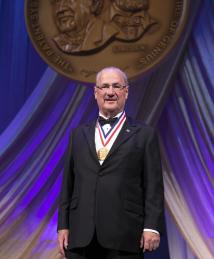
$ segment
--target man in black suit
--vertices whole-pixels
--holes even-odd
[[[128,82],[125,73],[118,68],[111,67],[102,69],[97,75],[94,91],[99,109],[99,118],[93,122],[76,128],[72,133],[70,141],[60,197],[58,221],[58,241],[61,254],[73,259],[138,259],[143,258],[143,252],[155,250],[159,245],[161,233],[163,229],[163,186],[160,156],[157,137],[153,129],[126,116],[124,109],[126,100],[128,96]]]

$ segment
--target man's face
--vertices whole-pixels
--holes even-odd
[[[114,1],[116,5],[119,9],[120,9],[124,11],[133,12],[142,10],[147,9],[148,4],[148,0],[116,0]]]
[[[73,31],[78,32],[85,28],[87,24],[89,21],[91,13],[90,12],[90,7],[92,3],[91,0],[55,0],[54,3],[54,8],[56,24],[60,32],[71,32]]]
[[[123,111],[127,97],[128,97],[128,86],[123,87],[125,88],[119,89],[114,89],[111,84],[116,84],[125,85],[124,81],[122,77],[117,71],[110,70],[108,71],[102,72],[100,79],[97,83],[98,86],[107,85],[111,85],[109,89],[102,89],[95,87],[94,90],[95,98],[97,102],[100,112],[104,115],[108,117],[110,115],[115,115],[120,112]]]

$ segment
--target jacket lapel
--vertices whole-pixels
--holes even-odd
[[[85,125],[83,129],[85,135],[90,148],[91,154],[93,158],[100,167],[100,164],[97,156],[95,144],[95,132],[96,120],[91,123]]]
[[[136,124],[132,122],[131,118],[126,118],[126,120],[119,134],[111,148],[107,156],[102,165],[104,165],[109,158],[115,153],[120,146],[124,143],[140,129],[140,127]]]
[[[107,156],[102,165],[100,165],[97,155],[96,151],[95,142],[95,132],[96,120],[91,123],[85,125],[83,129],[85,135],[90,148],[91,154],[93,158],[99,166],[101,166],[105,165],[106,161],[115,153],[120,146],[124,143],[140,129],[141,128],[130,119],[132,118],[126,118],[126,120],[119,134],[111,148]]]

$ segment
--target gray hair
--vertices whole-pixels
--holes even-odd
[[[99,82],[101,78],[102,74],[102,73],[106,72],[111,71],[115,72],[119,74],[123,80],[125,85],[128,87],[129,85],[127,76],[125,72],[124,72],[120,69],[116,67],[115,67],[111,66],[113,67],[108,67],[104,68],[100,71],[97,73],[96,78],[96,84],[98,85]]]

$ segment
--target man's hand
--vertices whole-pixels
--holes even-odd
[[[159,247],[160,241],[160,235],[153,232],[148,231],[144,231],[142,234],[140,242],[140,248],[143,248],[143,252],[145,252],[147,250],[151,251],[157,249]]]
[[[67,229],[61,229],[63,230],[59,230],[58,233],[58,243],[60,252],[64,257],[65,255],[64,247],[65,248],[67,249],[68,245],[69,230]]]

